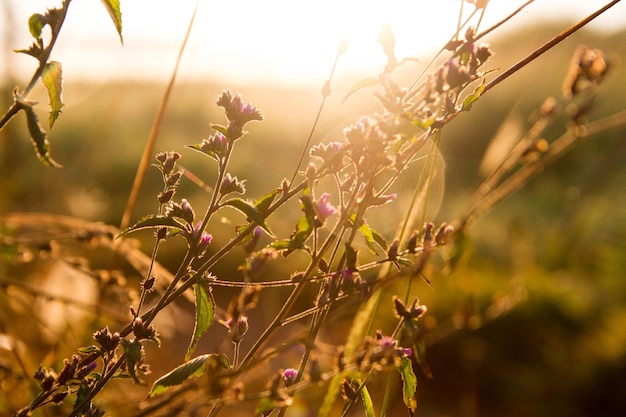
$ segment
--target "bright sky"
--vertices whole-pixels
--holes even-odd
[[[337,70],[340,74],[360,69],[367,75],[381,68],[385,60],[377,41],[377,34],[383,24],[391,24],[396,36],[396,53],[399,58],[413,56],[427,62],[433,50],[445,43],[455,29],[460,5],[460,0],[318,0],[305,2],[296,0],[238,0],[218,1],[200,0],[195,24],[181,65],[180,76],[188,79],[218,78],[242,82],[312,82],[320,86],[327,77],[340,41],[347,36],[350,40],[348,51],[341,61]],[[53,58],[62,62],[66,79],[88,78],[102,80],[130,77],[166,80],[172,69],[196,0],[121,0],[124,26],[124,46],[120,45],[115,29],[99,0],[74,0]],[[604,5],[609,0],[537,0],[514,19],[514,25],[525,25],[529,27],[544,19],[562,19],[571,24]],[[60,4],[62,0],[4,0],[11,5],[15,27],[10,49],[26,48],[31,42],[26,22],[30,15]],[[483,29],[506,16],[525,1],[521,0],[491,0],[481,25]],[[626,0],[594,22],[591,27],[600,30],[615,30],[626,25]],[[34,67],[34,59],[24,56],[17,59],[20,70],[30,73]],[[0,6],[0,28],[5,27],[7,18],[6,7]],[[471,3],[465,3],[465,16],[475,9]]]

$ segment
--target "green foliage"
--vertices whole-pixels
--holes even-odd
[[[124,43],[123,42],[122,29],[122,16],[120,6],[120,0],[101,0],[106,9],[109,14],[118,34],[120,38],[120,42]]]
[[[155,396],[164,392],[173,387],[181,384],[187,380],[204,374],[207,368],[207,362],[212,356],[208,354],[205,354],[192,359],[174,369],[154,382],[149,394],[150,397]]]
[[[49,123],[51,129],[61,112],[64,105],[62,101],[62,73],[61,64],[56,61],[50,61],[45,66],[42,75],[42,80],[48,92],[50,104],[50,110]]]
[[[195,295],[195,306],[196,308],[193,335],[188,349],[185,358],[187,362],[195,350],[199,341],[203,334],[207,331],[214,321],[215,309],[215,302],[213,298],[212,292],[207,282],[197,275],[194,275],[191,279],[196,279],[193,287]]]
[[[409,358],[400,358],[398,369],[402,378],[402,383],[403,387],[402,392],[403,401],[411,413],[415,413],[417,406],[416,396],[417,386],[417,379],[413,371],[411,361]]]

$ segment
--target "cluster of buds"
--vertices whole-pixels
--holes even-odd
[[[260,111],[255,108],[251,103],[245,104],[239,94],[233,96],[230,91],[226,90],[221,93],[216,102],[217,105],[224,108],[229,123],[226,129],[225,135],[230,141],[234,141],[242,137],[245,133],[243,129],[246,124],[251,121],[263,121],[263,116]]]
[[[235,176],[234,178],[230,173],[226,173],[224,177],[220,186],[220,194],[225,195],[230,193],[234,193],[245,194],[245,180],[240,180]]]
[[[174,195],[183,173],[183,170],[176,169],[176,163],[180,158],[180,154],[175,152],[163,152],[156,155],[156,159],[159,163],[155,166],[161,171],[164,184],[164,189],[158,196],[159,204],[165,204],[170,202]]]
[[[386,154],[386,150],[392,138],[383,130],[376,119],[366,116],[362,116],[356,123],[344,129],[343,134],[349,146],[349,151],[348,156],[352,161],[360,172],[374,172],[393,163],[392,159]]]
[[[359,349],[355,353],[355,363],[361,371],[367,371],[373,368],[380,368],[394,364],[397,359],[411,357],[413,353],[412,349],[399,346],[397,340],[389,336],[384,336],[380,330],[377,330],[375,338],[367,336]]]
[[[605,77],[610,67],[610,64],[605,57],[602,51],[597,49],[590,49],[585,46],[580,46],[576,51],[571,61],[568,73],[564,81],[562,89],[564,96],[569,98],[587,89],[598,85]]]
[[[348,294],[362,287],[363,281],[358,271],[350,268],[346,268],[339,272],[333,273],[322,285],[322,289],[317,298],[315,305],[319,307],[323,306],[332,300],[344,294]]]
[[[136,317],[133,322],[133,332],[135,336],[137,341],[144,340],[149,340],[155,343],[160,346],[159,334],[156,329],[153,325],[144,323],[141,317]]]
[[[321,159],[328,168],[333,172],[339,172],[343,164],[343,158],[345,154],[345,147],[342,143],[335,141],[325,144],[320,144],[312,147],[310,151],[310,155]]]
[[[229,152],[230,148],[230,143],[224,134],[220,132],[216,132],[216,133],[203,140],[200,144],[186,146],[203,153],[211,157],[220,163],[225,159]]]
[[[93,338],[99,343],[102,348],[103,352],[112,352],[116,349],[119,344],[120,340],[120,334],[117,332],[111,333],[107,325],[106,327],[101,330],[96,331],[93,335]]]

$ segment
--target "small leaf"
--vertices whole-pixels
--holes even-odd
[[[228,137],[227,134],[228,132],[227,127],[217,124],[211,124],[211,128],[218,132],[222,133],[224,136]]]
[[[349,91],[347,95],[343,98],[342,103],[343,104],[345,103],[350,96],[362,89],[368,87],[374,86],[378,84],[378,79],[373,77],[370,77],[363,79],[358,82],[354,85],[352,87]]]
[[[36,114],[31,106],[23,106],[22,108],[26,113],[28,129],[37,155],[41,162],[46,165],[56,167],[61,167],[61,165],[56,162],[50,157],[49,144],[46,132],[41,128]]]
[[[142,382],[139,378],[136,373],[136,365],[139,363],[143,356],[143,346],[139,341],[135,340],[122,339],[121,344],[124,350],[124,357],[126,361],[128,371],[133,380],[138,384],[142,384]]]
[[[258,208],[243,200],[244,199],[235,198],[222,203],[222,206],[228,206],[232,207],[241,212],[247,216],[249,220],[255,223],[262,228],[272,237],[274,236],[265,222],[264,216]]]
[[[376,246],[377,244],[386,251],[387,249],[387,243],[380,233],[370,228],[367,222],[363,221],[363,222],[358,229],[359,231],[365,239],[366,243],[372,254],[377,255]]]
[[[469,111],[471,108],[474,102],[479,98],[483,91],[485,87],[485,79],[483,79],[480,85],[475,89],[473,93],[469,95],[463,100],[462,109],[464,111]]]
[[[110,16],[115,26],[120,38],[120,41],[123,45],[122,28],[122,17],[120,7],[120,0],[101,0],[106,9]]]
[[[263,397],[258,403],[254,415],[257,416],[266,416],[270,414],[276,407],[276,401],[270,397]]]
[[[281,193],[282,189],[274,189],[256,201],[254,205],[262,214],[266,214],[267,211],[277,195]]]
[[[139,220],[136,224],[122,231],[117,237],[121,237],[126,235],[132,232],[148,228],[160,227],[164,227],[173,228],[179,230],[184,230],[184,226],[180,222],[174,218],[156,215],[147,215]]]
[[[99,350],[101,349],[94,345],[90,345],[92,346],[81,347],[76,350],[77,353],[85,355],[88,354],[97,352],[101,351]]]
[[[416,395],[417,387],[417,379],[413,371],[411,360],[408,358],[400,358],[399,366],[397,368],[401,375],[403,386],[403,400],[408,409],[413,413],[414,413],[417,407]]]
[[[24,49],[14,50],[14,52],[29,55],[39,60],[43,51],[41,47],[35,43],[34,43],[28,48],[30,49]]]
[[[203,280],[201,276],[195,274],[194,278],[197,282],[193,285],[195,296],[195,300],[196,310],[193,336],[190,343],[185,359],[187,362],[196,348],[198,342],[201,337],[208,329],[212,324],[214,320],[215,308],[215,304],[211,290],[205,280]]]
[[[166,391],[170,388],[181,384],[190,378],[202,375],[205,372],[207,360],[211,355],[207,354],[197,357],[176,368],[167,374],[155,381],[148,395],[150,398]]]
[[[367,388],[367,386],[363,386],[362,390],[361,391],[361,395],[363,403],[365,409],[365,413],[366,417],[375,417],[375,414],[373,402],[371,397]]]
[[[48,24],[48,20],[47,20],[46,16],[39,14],[34,14],[30,16],[28,23],[30,32],[33,37],[38,40],[40,39],[43,27]]]
[[[51,129],[61,112],[64,105],[62,101],[62,70],[61,63],[55,61],[51,61],[46,64],[43,70],[42,76],[42,80],[48,92],[50,104],[50,110],[49,123]]]

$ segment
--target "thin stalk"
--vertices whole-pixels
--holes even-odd
[[[190,21],[177,57],[174,68],[160,103],[139,164],[137,170],[129,198],[120,223],[120,229],[124,231],[130,224],[130,220],[138,200],[141,188],[144,181],[145,175],[149,166],[162,122],[164,117],[166,108],[174,85],[182,57],[195,19],[199,0],[196,0]]]

